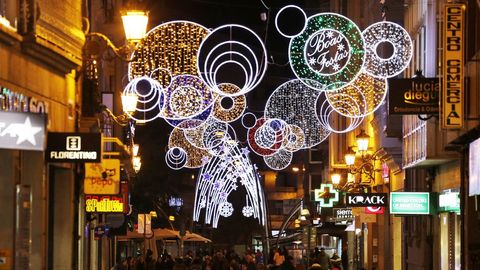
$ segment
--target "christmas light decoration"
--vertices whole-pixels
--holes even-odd
[[[338,133],[346,133],[351,131],[358,127],[363,121],[364,117],[345,117],[346,126],[345,129],[339,129],[338,124],[333,127],[330,123],[331,119],[334,118],[336,119],[335,114],[338,114],[329,103],[327,100],[325,92],[321,92],[317,101],[316,112],[322,126],[331,132]],[[361,106],[357,104],[341,103],[345,106],[351,106],[346,108],[349,111],[353,111]],[[357,102],[354,99],[352,102],[353,103]],[[338,105],[334,103],[334,107]],[[343,101],[337,101],[340,103]]]
[[[392,22],[382,21],[373,24],[367,27],[362,33],[365,41],[366,54],[365,65],[365,71],[371,75],[380,78],[388,78],[393,77],[401,73],[410,63],[412,56],[412,42],[408,33],[404,28],[397,24]],[[391,56],[385,57],[379,56],[378,52],[381,48],[378,47],[384,43],[390,44],[393,48],[393,52]]]
[[[335,90],[324,92],[329,103],[335,111],[344,116],[349,117],[363,117],[372,113],[379,107],[386,98],[387,88],[388,88],[386,79],[376,78],[364,72],[362,72],[352,83]],[[351,106],[353,105],[359,105],[357,106]]]
[[[197,63],[199,75],[212,90],[217,93],[224,96],[234,96],[243,95],[255,88],[264,76],[267,66],[266,49],[261,39],[251,30],[245,26],[233,24],[227,24],[219,27],[213,30],[202,42],[199,49],[197,59]],[[224,83],[231,83],[240,87],[240,91],[233,93],[224,91],[218,86]],[[242,72],[233,72],[242,78],[232,78],[232,70],[238,70]],[[256,53],[252,48],[259,49]],[[221,76],[226,74],[229,76]],[[236,40],[237,38],[242,40]]]
[[[178,170],[184,167],[187,162],[187,153],[182,148],[178,147],[174,147],[170,149],[169,149],[166,154],[165,156],[166,164],[171,168],[175,170]]]
[[[172,21],[160,25],[150,30],[137,46],[132,56],[133,61],[129,62],[128,74],[130,80],[136,77],[148,75],[159,68],[169,70],[171,76],[175,76],[184,74],[197,75],[197,55],[200,44],[210,31],[203,26],[193,22],[185,21]],[[153,78],[158,80],[163,87],[168,86],[168,81],[162,76]]]
[[[263,157],[265,164],[269,167],[274,170],[282,170],[289,166],[291,163],[293,155],[292,153],[284,149],[281,149],[274,154],[270,156],[265,156]]]
[[[304,11],[300,7],[293,5],[287,5],[279,10],[275,17],[275,25],[278,32],[283,36],[289,38],[293,38],[299,35],[304,31],[307,26],[307,17]],[[280,28],[278,21],[284,11],[289,9],[292,10],[296,10],[300,12],[303,16],[303,26],[301,30],[298,33],[291,35],[284,33]],[[297,18],[295,19],[299,19],[301,18]]]
[[[228,122],[232,122],[236,120],[241,117],[244,112],[246,108],[246,99],[245,95],[232,96],[234,97],[226,96],[219,96],[215,101],[213,111],[213,117],[219,121]],[[234,94],[240,91],[239,87],[233,84],[227,83],[223,83],[218,86],[222,92]],[[232,106],[226,106],[229,105],[226,101],[230,101],[231,105]]]
[[[183,149],[187,155],[187,160],[184,166],[187,168],[200,168],[203,164],[203,160],[205,159],[208,161],[211,157],[210,153],[206,150],[198,148],[191,144],[186,138],[183,130],[178,128],[174,128],[169,137],[168,146],[169,149],[176,147]]]
[[[296,134],[300,135],[302,133],[304,144],[301,148],[309,148],[318,145],[329,136],[330,132],[322,126],[316,114],[315,108],[319,92],[307,86],[297,79],[286,82],[281,85],[272,93],[267,101],[265,108],[265,118],[268,119],[272,118],[281,119],[287,123],[299,127],[302,131],[301,133],[296,129]]]
[[[132,119],[139,123],[145,123],[151,121],[155,119],[160,115],[164,105],[164,96],[160,84],[155,80],[147,76],[141,76],[130,81],[126,86],[123,92],[122,96],[136,95],[138,99],[137,100],[136,107],[134,111],[125,111],[126,114]]]
[[[308,18],[305,30],[299,35],[295,37],[290,41],[289,50],[289,56],[291,67],[295,74],[302,82],[311,87],[317,88],[319,83],[324,86],[333,86],[333,83],[340,82],[347,84],[355,79],[362,67],[364,62],[364,43],[362,35],[357,25],[347,18],[341,15],[333,13],[320,13]],[[337,87],[342,86],[337,84]]]
[[[205,209],[205,224],[211,224],[216,229],[220,216],[227,217],[233,213],[234,209],[233,205],[228,200],[229,195],[241,185],[245,188],[247,195],[246,206],[252,207],[253,211],[253,218],[257,219],[261,225],[265,225],[265,200],[256,169],[248,157],[248,149],[240,149],[237,144],[228,144],[228,155],[220,156],[215,156],[201,168],[197,182],[195,196],[194,213],[193,220],[199,221],[201,212]]]
[[[257,122],[257,118],[254,113],[249,112],[244,114],[243,114],[241,118],[241,122],[243,127],[249,129],[249,128],[253,128]]]
[[[256,123],[253,127],[248,130],[247,135],[247,141],[251,149],[257,154],[261,156],[268,156],[272,155],[278,151],[281,147],[283,142],[281,141],[283,140],[275,140],[279,142],[275,144],[267,148],[268,147],[263,147],[258,144],[255,138],[256,131],[261,127],[262,127],[266,120],[265,118],[261,118],[256,121]]]

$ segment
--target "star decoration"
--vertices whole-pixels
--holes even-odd
[[[333,69],[336,71],[340,68],[338,63],[336,63],[333,65]]]
[[[242,153],[246,156],[250,153],[250,150],[246,147],[245,147],[241,149]]]
[[[18,136],[16,144],[18,144],[17,145],[26,141],[30,142],[31,144],[35,146],[36,145],[35,134],[36,134],[42,130],[42,128],[40,127],[32,127],[29,117],[27,117],[23,125],[22,124],[18,124],[16,131],[16,135]]]
[[[205,164],[209,162],[209,158],[206,156],[204,156],[201,158],[202,164]]]
[[[212,176],[208,173],[204,173],[202,176],[206,181],[210,181],[211,177]]]
[[[339,44],[337,47],[337,48],[339,51],[343,51],[345,48],[344,44]]]
[[[308,61],[310,65],[312,65],[316,64],[316,59],[313,57],[311,57],[311,59],[310,57]]]
[[[333,36],[333,32],[332,31],[328,31],[326,34],[326,35],[328,38],[332,38]]]

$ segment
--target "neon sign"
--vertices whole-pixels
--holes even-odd
[[[105,196],[89,195],[85,195],[85,208],[86,212],[109,213],[120,213],[124,212],[124,202],[122,197],[112,196]]]

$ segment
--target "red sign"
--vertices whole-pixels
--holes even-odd
[[[368,214],[383,214],[384,212],[384,207],[365,207],[365,213]]]

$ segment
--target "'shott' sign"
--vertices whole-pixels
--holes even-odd
[[[347,206],[358,207],[379,206],[387,206],[388,204],[388,195],[385,193],[356,193],[354,194],[347,194],[346,199],[346,204]]]

